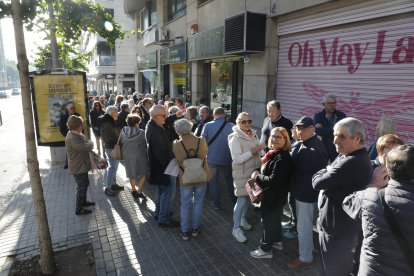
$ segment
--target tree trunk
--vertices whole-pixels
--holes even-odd
[[[40,261],[43,274],[50,275],[56,271],[56,267],[53,252],[51,239],[48,222],[41,180],[39,170],[39,162],[38,162],[33,119],[29,82],[28,62],[25,45],[21,7],[20,0],[12,0],[12,15],[15,34],[16,50],[18,62],[18,67],[20,79],[23,111],[25,131],[26,145],[27,162],[36,216],[37,220],[40,255]]]

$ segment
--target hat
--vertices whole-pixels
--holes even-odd
[[[302,127],[306,128],[310,126],[314,126],[314,122],[313,121],[310,117],[304,116],[302,117],[296,122],[295,126],[304,126]]]

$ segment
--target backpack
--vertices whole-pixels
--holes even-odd
[[[184,145],[183,141],[180,142],[185,151],[187,156],[187,159],[183,161],[183,167],[180,166],[181,170],[183,170],[182,180],[184,185],[191,184],[202,183],[206,183],[208,179],[207,180],[207,175],[203,168],[204,166],[205,159],[197,158],[197,154],[199,147],[199,145],[201,138],[198,138],[197,148],[195,151],[191,148],[189,152]]]

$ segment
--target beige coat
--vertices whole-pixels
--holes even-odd
[[[206,157],[207,157],[208,148],[206,140],[202,137],[198,138],[192,134],[188,134],[181,137],[181,139],[174,141],[173,146],[173,151],[180,167],[183,167],[183,161],[187,159],[186,153],[181,143],[182,140],[188,152],[192,149],[192,150],[196,151],[197,147],[198,140],[201,139],[199,144],[199,148],[197,154],[197,158],[203,159],[205,160],[204,165],[204,170],[207,175],[207,179],[210,180],[211,176],[210,170],[208,165]],[[183,186],[182,177],[183,172],[180,168],[179,173],[180,185]],[[196,184],[191,184],[191,186],[184,185],[188,187],[201,185],[206,183],[200,183]]]
[[[75,132],[69,131],[65,139],[65,146],[67,154],[69,170],[71,174],[79,174],[86,173],[91,169],[91,165],[89,156],[89,152],[93,149],[93,141],[87,140],[82,136]]]

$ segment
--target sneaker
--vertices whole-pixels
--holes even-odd
[[[289,268],[298,269],[306,268],[311,267],[313,266],[313,262],[303,262],[298,258],[299,259],[295,259],[288,262],[288,266]]]
[[[112,184],[114,185],[111,185],[111,189],[114,190],[124,190],[124,187],[116,184]]]
[[[105,194],[108,196],[115,196],[116,195],[114,191],[112,189],[106,188],[105,190]]]
[[[138,193],[138,197],[144,199],[148,198],[147,197],[143,192],[139,193],[140,192],[136,192]]]
[[[95,202],[92,202],[86,201],[84,205],[85,206],[95,206]]]
[[[273,258],[273,253],[272,251],[266,252],[264,251],[260,248],[257,249],[252,251],[250,251],[250,256],[254,257],[255,258],[269,258],[269,259]]]
[[[182,239],[186,241],[187,240],[189,240],[189,236],[188,232],[182,232],[181,230],[181,235]]]
[[[278,250],[282,251],[284,248],[282,242],[274,242],[273,246],[272,247]]]
[[[240,225],[243,229],[248,231],[252,229],[252,227],[247,221],[244,217],[243,219],[242,217]]]
[[[192,230],[192,236],[195,237],[199,235],[201,231],[201,230],[200,226],[199,228],[195,229]]]
[[[239,228],[237,228],[232,230],[232,234],[236,239],[238,242],[243,243],[247,241],[247,239],[244,234],[242,230]]]
[[[286,231],[282,233],[282,236],[286,238],[291,239],[296,238],[298,236],[298,232],[294,230],[289,230],[291,231]]]
[[[287,229],[291,229],[292,227],[292,222],[290,221],[286,221],[281,223],[282,228]]]

